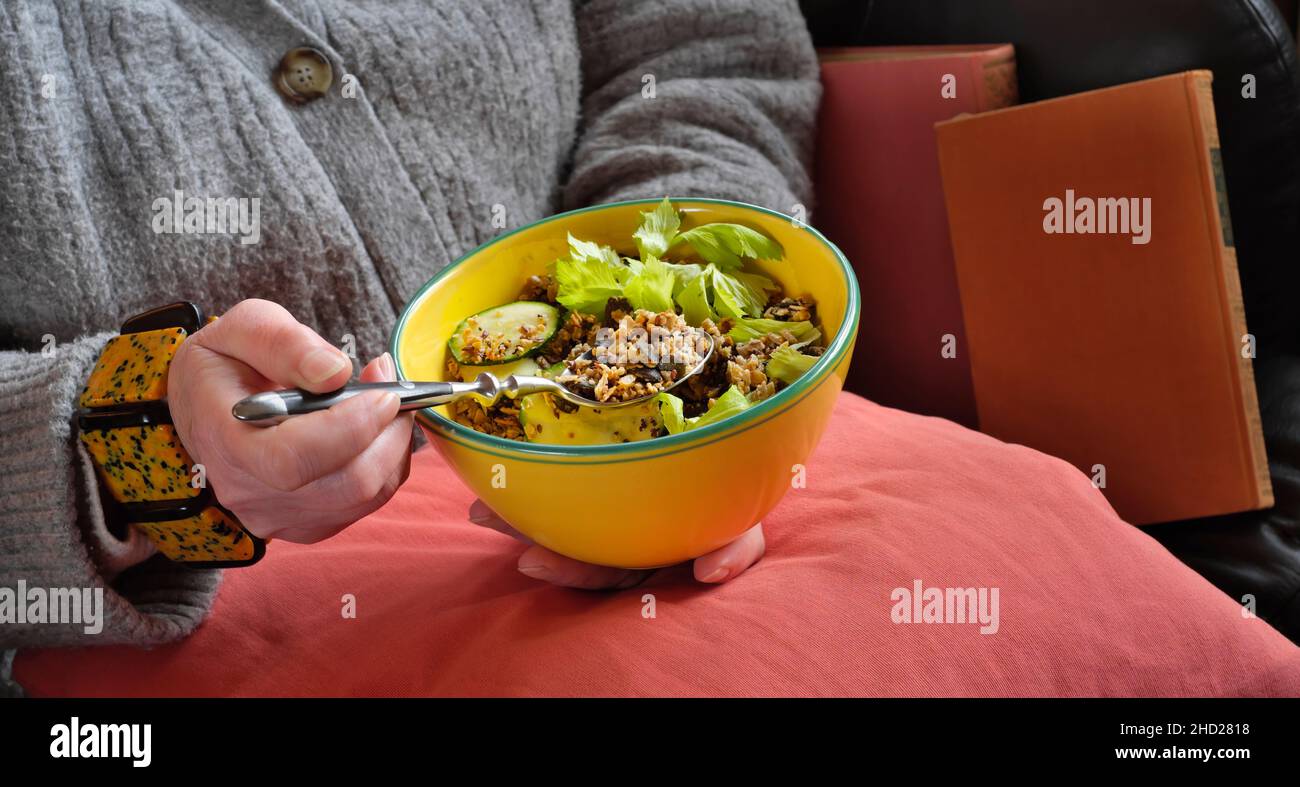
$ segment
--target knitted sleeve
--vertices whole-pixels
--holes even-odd
[[[820,86],[816,56],[802,16],[793,0],[677,0],[633,4],[611,0],[592,0],[579,6],[576,18],[582,58],[584,123],[564,197],[567,207],[641,197],[711,196],[758,204],[788,214],[811,209],[810,167]]]
[[[158,556],[149,559],[150,544],[137,533],[113,534],[105,524],[93,467],[77,438],[74,417],[79,392],[109,334],[104,333],[52,345],[47,352],[0,351],[0,648],[125,643],[145,645],[176,639],[192,631],[209,608],[216,592],[219,571],[187,569]],[[74,614],[55,614],[54,598],[67,598],[70,592],[85,601]]]

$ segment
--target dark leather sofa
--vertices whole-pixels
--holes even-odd
[[[1256,378],[1275,497],[1273,509],[1150,527],[1147,531],[1178,557],[1237,600],[1253,597],[1257,614],[1300,644],[1300,259],[1300,78],[1293,30],[1270,0],[806,0],[800,2],[817,45],[881,45],[1012,42],[1016,47],[1021,102],[1029,102],[1194,68],[1208,68],[1215,73],[1214,93],[1249,329],[1257,338]],[[1242,76],[1255,75],[1256,98],[1242,97]]]

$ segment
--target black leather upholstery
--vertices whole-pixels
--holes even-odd
[[[1275,502],[1273,509],[1156,526],[1145,529],[1178,557],[1240,602],[1247,594],[1255,597],[1257,613],[1300,645],[1300,358],[1293,356],[1257,360],[1255,368]]]
[[[1016,46],[1021,101],[1028,102],[1195,68],[1208,68],[1215,73],[1215,102],[1249,328],[1259,341],[1256,373],[1276,501],[1272,510],[1147,528],[1170,550],[1233,597],[1255,596],[1258,614],[1300,643],[1300,259],[1300,74],[1292,32],[1269,0],[806,0],[801,2],[817,45],[872,45],[1012,42]],[[1242,96],[1242,77],[1255,75],[1255,99]]]

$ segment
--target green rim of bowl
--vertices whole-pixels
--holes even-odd
[[[786,410],[817,388],[841,361],[856,334],[860,315],[859,288],[851,265],[840,249],[817,230],[799,221],[801,231],[808,232],[834,253],[844,277],[847,300],[843,324],[819,361],[790,386],[737,415],[698,429],[643,441],[603,445],[568,446],[526,443],[486,434],[462,425],[426,407],[416,415],[426,426],[463,445],[495,456],[544,462],[551,458],[593,458],[608,461],[632,461],[671,454],[751,428]],[[640,199],[601,204],[553,215],[520,227],[490,240],[457,259],[426,282],[404,308],[389,343],[399,380],[404,378],[398,348],[403,332],[412,313],[431,289],[458,267],[485,249],[517,233],[577,215],[619,207],[658,204],[661,199]],[[719,205],[753,211],[796,223],[792,217],[760,206],[723,199],[683,197],[672,202]]]

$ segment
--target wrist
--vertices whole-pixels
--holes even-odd
[[[106,511],[143,533],[163,555],[174,561],[193,566],[234,567],[254,563],[264,554],[264,542],[247,531],[233,514],[222,507],[207,481],[205,467],[188,452],[182,433],[188,431],[188,424],[178,425],[166,396],[170,369],[184,340],[204,324],[196,307],[190,304],[174,304],[126,321],[122,334],[107,343],[82,393],[78,420],[82,441],[90,455],[105,493]]]
[[[158,552],[151,542],[141,531],[115,515],[116,503],[98,480],[96,468],[85,446],[78,441],[75,460],[78,465],[78,479],[86,481],[81,485],[88,500],[86,521],[82,534],[96,568],[106,581],[111,583],[124,571],[143,562]]]

